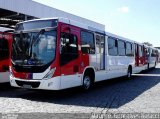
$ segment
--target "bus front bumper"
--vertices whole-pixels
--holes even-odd
[[[56,77],[49,79],[33,80],[24,79],[20,79],[10,76],[10,82],[11,86],[16,87],[18,87],[30,89],[36,89],[51,90],[60,90],[60,77]]]

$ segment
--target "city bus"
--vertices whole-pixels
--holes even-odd
[[[135,62],[134,73],[138,73],[142,71],[152,69],[150,68],[155,68],[158,62],[158,51],[157,49],[150,46],[145,45],[140,43],[135,42]]]
[[[0,83],[4,83],[9,82],[9,68],[10,56],[10,52],[12,40],[12,30],[8,30],[6,31],[1,31],[0,34]]]
[[[33,89],[56,90],[60,90],[74,87],[78,86],[82,86],[86,90],[90,89],[94,83],[99,81],[125,76],[129,79],[132,73],[136,72],[137,73],[144,69],[136,70],[138,69],[136,65],[141,66],[143,63],[144,58],[142,58],[143,45],[140,45],[131,40],[109,33],[104,31],[104,30],[93,27],[65,18],[54,18],[52,19],[45,19],[33,20],[22,22],[17,24],[15,30],[13,37],[12,49],[11,54],[10,77],[10,82],[11,86],[25,88]],[[136,50],[139,55],[138,59],[136,59]],[[142,60],[136,64],[135,60]]]

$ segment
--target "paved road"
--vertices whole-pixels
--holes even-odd
[[[146,72],[142,72],[141,74],[134,75],[132,80],[126,80],[122,78],[98,83],[95,86],[92,90],[87,92],[83,92],[78,88],[71,89],[62,91],[40,91],[22,89],[10,88],[9,86],[0,84],[0,113],[24,113],[37,112],[60,113],[71,113],[75,112],[82,113],[104,113],[109,112],[114,113],[133,113],[137,112],[152,113],[160,112],[160,64],[157,68]]]

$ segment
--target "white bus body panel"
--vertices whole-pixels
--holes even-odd
[[[151,68],[155,67],[156,63],[156,57],[150,57],[149,60],[149,68]]]
[[[82,79],[80,74],[75,74],[77,75],[60,76],[49,79],[34,80],[30,80],[20,79],[10,76],[10,82],[11,86],[17,87],[21,87],[17,85],[16,80],[18,81],[27,82],[40,82],[40,83],[39,87],[35,88],[32,89],[38,89],[53,90],[60,90],[69,88],[79,86],[83,85],[82,84]]]
[[[134,56],[130,57],[126,56],[112,56],[108,55],[108,37],[109,36],[115,37],[120,39],[124,39],[124,41],[129,41],[133,43],[132,41],[121,37],[110,33],[106,32],[106,35],[108,35],[108,36],[105,36],[105,50],[104,48],[105,52],[104,61],[101,61],[100,62],[100,57],[103,57],[98,54],[97,55],[97,62],[98,66],[104,65],[105,69],[106,70],[100,70],[95,72],[95,81],[99,81],[115,78],[125,76],[127,75],[129,65],[130,66],[132,66],[132,70],[133,70],[135,63],[135,58]],[[104,63],[102,64],[101,62],[102,62]],[[101,58],[102,59],[104,58]]]
[[[0,72],[0,83],[4,83],[9,82],[9,72]]]
[[[61,79],[61,81],[60,88],[63,89],[74,87],[82,85],[82,79],[81,81],[82,77],[81,74],[76,74],[74,75],[65,75],[60,77]]]
[[[135,73],[139,73],[144,70],[147,69],[147,65],[143,65],[145,66],[141,66],[133,67],[132,73],[134,74]]]

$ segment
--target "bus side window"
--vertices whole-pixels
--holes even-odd
[[[126,51],[125,47],[126,47],[125,41],[121,40],[118,40],[118,52],[119,56],[125,56],[126,55]]]
[[[132,52],[132,44],[130,42],[126,42],[126,56],[130,56],[128,57],[134,56]]]
[[[60,53],[61,59],[60,58],[61,65],[64,65],[77,58],[78,56],[78,47],[77,40],[78,42],[77,36],[73,35],[74,34],[62,33],[61,36],[61,46],[60,51],[61,49]]]
[[[112,37],[108,37],[108,52],[110,56],[117,56],[118,54],[118,48],[117,45],[118,47],[117,39]]]
[[[83,54],[95,54],[95,45],[94,34],[90,32],[85,31],[81,31],[81,49]]]

